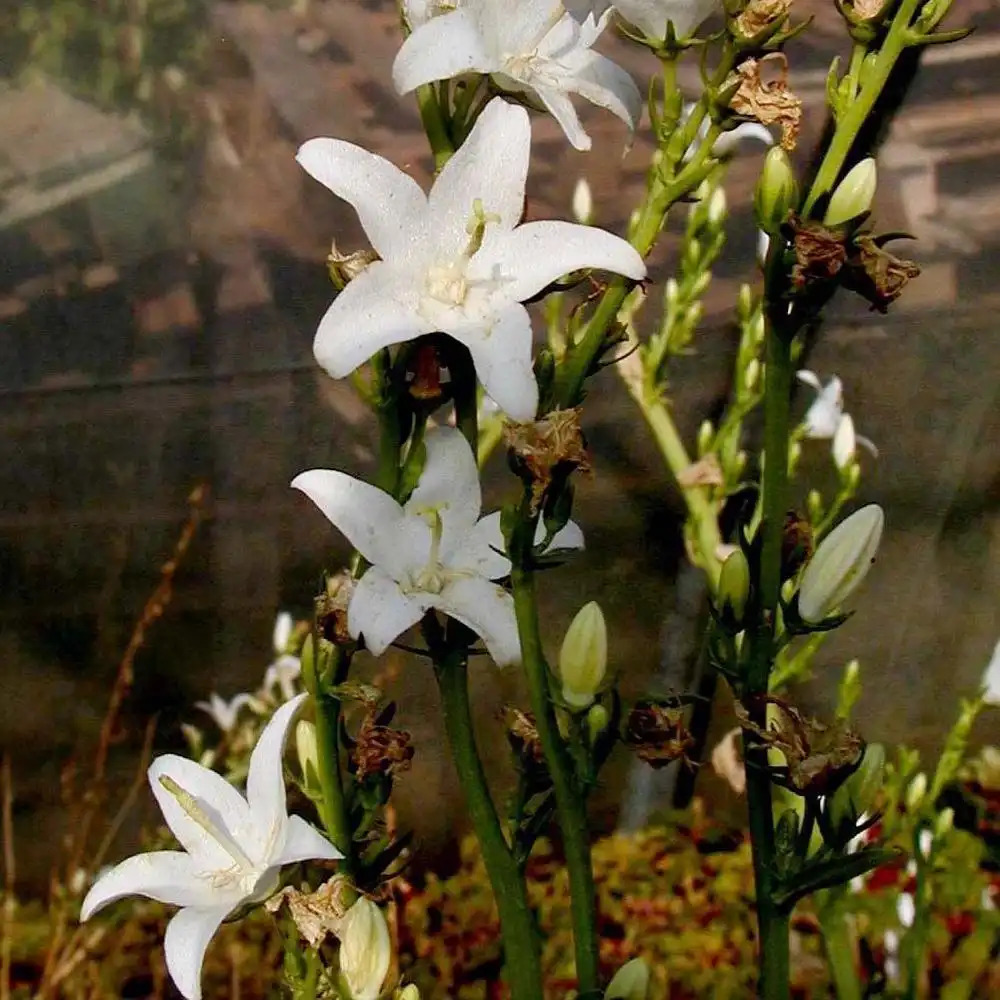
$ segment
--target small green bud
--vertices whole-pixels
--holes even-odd
[[[722,612],[730,614],[738,624],[742,621],[750,591],[750,570],[747,558],[740,548],[728,555],[721,569],[718,588],[718,602]]]
[[[572,709],[581,710],[590,707],[606,675],[607,663],[607,633],[605,620],[599,605],[595,602],[589,602],[578,611],[566,632],[559,655],[559,672],[564,700]]]
[[[822,496],[818,490],[812,488],[807,495],[806,506],[809,519],[813,525],[817,524],[822,519],[823,509],[823,505]]]
[[[866,748],[860,765],[833,794],[829,801],[828,812],[832,827],[846,839],[854,835],[856,826],[862,814],[871,810],[884,781],[885,751],[881,744],[870,744]]]
[[[650,970],[644,960],[640,958],[635,958],[624,964],[614,975],[605,992],[605,1000],[646,1000],[649,989]]]
[[[830,200],[824,219],[824,225],[829,226],[841,225],[869,211],[875,194],[877,183],[877,171],[874,158],[868,157],[861,161],[852,168],[836,188]]]
[[[722,187],[717,187],[713,192],[708,201],[708,223],[714,227],[718,227],[725,219],[727,211],[727,202],[725,192]]]
[[[744,386],[747,391],[753,391],[759,382],[761,371],[761,365],[758,359],[754,358],[750,362],[746,367],[744,371]]]
[[[589,742],[592,745],[596,743],[607,730],[610,722],[610,716],[606,708],[600,704],[593,704],[587,713],[586,720]]]
[[[303,778],[307,787],[311,787],[318,783],[319,767],[317,735],[315,725],[307,720],[301,720],[296,724],[295,736],[296,753]]]
[[[710,450],[715,433],[715,428],[711,421],[706,419],[700,425],[697,437],[697,450],[699,457],[704,456]]]
[[[805,568],[799,590],[799,611],[804,621],[815,623],[822,621],[838,609],[846,598],[855,591],[868,573],[878,548],[884,525],[884,513],[876,503],[863,507],[837,525],[821,543]]]
[[[938,816],[935,823],[935,838],[942,837],[951,831],[954,825],[955,814],[954,809],[950,807],[946,807]]]
[[[747,321],[750,317],[753,311],[755,302],[753,292],[749,285],[744,284],[740,286],[737,302],[737,313],[741,321]]]
[[[304,641],[300,655],[300,667],[303,684],[306,690],[315,696],[318,689],[317,668],[317,661],[314,637],[311,633]]]
[[[799,196],[797,183],[791,163],[786,152],[779,146],[773,146],[767,154],[754,197],[754,208],[758,227],[769,234],[775,234],[788,215],[797,205]]]

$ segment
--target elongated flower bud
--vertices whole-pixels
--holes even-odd
[[[868,157],[853,167],[836,188],[830,200],[824,219],[824,226],[838,226],[861,215],[870,209],[875,194],[877,183],[877,171],[874,158]]]
[[[746,556],[740,548],[728,556],[723,564],[720,575],[718,591],[718,601],[720,609],[723,613],[729,612],[737,623],[741,622],[745,611],[750,589],[750,570]]]
[[[339,955],[340,970],[345,980],[353,1000],[374,1000],[378,997],[389,968],[391,957],[391,943],[387,924],[379,908],[369,899],[361,897],[354,903],[341,920],[338,931],[341,944]]]
[[[841,417],[834,435],[832,446],[832,452],[835,465],[842,470],[848,466],[856,457],[856,436],[853,419],[850,415],[845,413]]]
[[[786,152],[779,146],[773,146],[765,157],[764,164],[754,198],[754,205],[757,224],[762,231],[769,234],[776,233],[790,211],[797,207],[798,199],[798,186],[791,163]]]
[[[884,526],[884,513],[879,505],[871,504],[860,509],[842,522],[822,541],[805,568],[799,592],[799,611],[804,622],[819,623],[839,608],[843,602],[860,584],[868,572],[876,554]]]
[[[860,817],[873,809],[875,798],[883,784],[885,763],[885,748],[880,744],[869,744],[866,748],[861,764],[836,791],[830,801],[830,817],[834,828],[846,828],[848,833],[852,833]]]
[[[592,703],[605,677],[607,665],[607,632],[603,614],[597,602],[590,602],[579,610],[566,632],[559,655],[559,672],[562,683],[562,695],[568,705],[576,709],[585,709]]]
[[[605,1000],[645,1000],[648,994],[650,973],[647,965],[642,958],[636,958],[627,962],[616,972],[606,990],[605,995]]]
[[[581,177],[577,180],[573,193],[571,206],[573,216],[577,223],[584,225],[589,225],[593,222],[594,210],[592,192],[589,184],[585,178]]]
[[[295,735],[296,753],[304,780],[308,786],[318,781],[319,770],[317,737],[315,725],[307,720],[301,720],[296,724]]]

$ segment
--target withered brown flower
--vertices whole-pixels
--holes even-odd
[[[347,621],[347,611],[355,586],[355,581],[349,572],[342,570],[337,573],[327,577],[323,593],[316,597],[315,602],[316,620],[324,639],[338,645],[345,645],[351,642]]]
[[[782,129],[781,146],[787,150],[794,150],[801,124],[802,112],[802,101],[788,87],[788,64],[783,52],[771,53],[759,60],[750,58],[736,68],[740,86],[730,101],[731,108],[738,113],[754,119],[765,125],[778,124]],[[763,78],[763,68],[770,63],[778,67],[778,76],[768,81]]]
[[[689,766],[693,764],[687,756],[687,751],[695,745],[695,739],[684,724],[684,707],[666,706],[650,702],[638,702],[631,710],[626,720],[624,743],[641,759],[657,770],[675,760],[683,759]]]
[[[787,224],[793,235],[793,244],[796,260],[792,270],[792,281],[794,286],[801,289],[815,282],[829,280],[837,276],[848,258],[842,234],[827,228],[818,222],[804,221],[793,213],[789,216]]]
[[[814,548],[812,527],[809,521],[795,510],[786,512],[782,536],[782,576],[786,579],[794,575],[811,556]]]
[[[790,703],[775,696],[766,696],[763,700],[779,709],[778,717],[767,728],[756,725],[742,705],[736,704],[735,711],[742,727],[757,735],[761,742],[782,752],[786,760],[789,788],[803,795],[821,795],[831,793],[849,776],[861,760],[865,744],[861,737],[850,729],[846,721],[839,718],[828,724],[804,715]]]
[[[793,0],[750,0],[750,2],[736,20],[736,26],[739,32],[746,38],[752,38],[779,20],[784,20],[792,6]]]
[[[869,234],[862,234],[853,241],[854,252],[848,258],[843,280],[844,286],[860,294],[870,302],[874,310],[885,313],[889,305],[901,295],[907,283],[920,273],[920,268],[912,261],[899,258],[885,250],[878,240]]]
[[[370,774],[383,774],[391,778],[409,768],[414,755],[411,735],[407,732],[377,724],[375,709],[370,707],[356,736],[351,756],[356,768],[356,776],[361,782]]]
[[[335,935],[340,922],[350,905],[354,892],[348,879],[341,875],[335,875],[311,893],[303,893],[291,887],[285,888],[265,902],[265,909],[274,914],[286,903],[292,919],[302,937],[313,948],[319,947],[328,935]]]
[[[580,408],[552,411],[539,421],[522,423],[510,422],[504,426],[504,440],[512,451],[518,464],[523,468],[531,480],[532,502],[532,514],[537,511],[557,472],[568,472],[574,469],[589,471],[590,465],[580,423]]]

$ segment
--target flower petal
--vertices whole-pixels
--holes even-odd
[[[429,209],[434,236],[446,257],[460,253],[469,243],[468,225],[475,201],[480,199],[484,213],[498,217],[498,221],[487,222],[486,245],[497,233],[512,230],[523,214],[531,138],[528,115],[524,108],[508,104],[499,96],[488,104],[465,141],[441,171],[429,195]]]
[[[405,94],[426,83],[450,78],[472,72],[485,74],[496,68],[496,57],[489,49],[476,17],[469,9],[459,9],[432,18],[414,30],[404,42],[394,61],[392,69],[393,82],[399,94]]]
[[[148,779],[168,827],[198,865],[205,869],[229,869],[234,862],[230,844],[243,845],[252,837],[253,822],[248,804],[240,792],[219,774],[187,758],[167,753],[156,758],[148,769]],[[174,783],[194,800],[204,822],[191,815],[162,783],[162,777]]]
[[[397,583],[377,565],[370,567],[355,588],[348,610],[348,623],[350,634],[355,638],[363,635],[367,648],[376,656],[381,655],[392,641],[420,620],[429,604],[422,600],[422,596],[404,594]]]
[[[353,207],[373,247],[384,260],[408,259],[424,227],[427,210],[427,197],[415,180],[387,160],[352,143],[330,138],[315,138],[301,145],[296,158],[307,173]]]
[[[275,865],[275,856],[283,846],[288,815],[282,759],[289,729],[296,714],[308,695],[303,693],[282,705],[273,715],[261,733],[251,754],[247,780],[247,799],[253,819],[257,852],[253,860],[263,867]]]
[[[521,656],[513,598],[503,588],[480,577],[468,577],[451,580],[440,594],[432,596],[433,606],[464,624],[481,637],[489,653],[499,667],[520,662]]]
[[[745,122],[718,137],[711,152],[717,157],[722,157],[734,151],[743,141],[756,140],[767,146],[773,146],[774,138],[768,129],[756,122]]]
[[[549,546],[549,550],[567,550],[572,549],[585,550],[585,539],[581,528],[574,521],[570,521],[555,534]],[[534,543],[539,546],[544,540],[545,534],[544,523],[540,520]]]
[[[213,908],[186,908],[181,910],[172,918],[167,927],[164,944],[168,972],[179,992],[188,1000],[201,1000],[201,969],[208,944],[229,912],[230,908]]]
[[[457,547],[448,560],[448,567],[455,571],[464,571],[492,580],[500,579],[510,574],[511,568],[510,560],[504,555],[505,545],[500,526],[501,513],[497,511],[482,518],[467,535],[461,546]]]
[[[608,58],[590,50],[584,49],[568,53],[561,62],[570,75],[566,83],[567,88],[579,94],[590,102],[606,109],[624,121],[633,132],[638,126],[642,110],[642,97],[634,81],[628,72]]]
[[[378,565],[394,566],[397,562],[392,540],[400,529],[404,518],[403,509],[389,494],[378,488],[339,471],[315,469],[301,473],[292,481],[291,486],[303,492],[369,562]]]
[[[344,855],[319,831],[301,817],[293,815],[288,817],[284,846],[273,862],[280,866],[307,860],[339,860]]]
[[[417,485],[404,507],[406,514],[417,517],[422,510],[433,509],[438,511],[443,523],[442,552],[443,557],[453,541],[461,536],[477,522],[481,507],[481,494],[478,467],[475,456],[462,433],[455,428],[443,427],[430,432],[425,439],[426,460]]]
[[[470,351],[479,380],[490,397],[515,421],[529,421],[534,419],[538,403],[538,390],[532,365],[532,334],[529,316],[524,307],[517,302],[507,303],[493,318],[484,332],[482,326],[465,326],[445,331],[464,344]]]
[[[573,105],[566,93],[554,86],[542,85],[533,80],[530,89],[538,98],[560,126],[572,146],[579,151],[590,151],[593,142],[584,129]]]
[[[561,221],[540,221],[526,223],[482,250],[473,260],[475,266],[500,268],[504,278],[512,281],[503,291],[519,301],[525,300],[568,273],[585,268],[602,269],[637,280],[646,277],[646,268],[640,255],[627,241],[600,228]]]
[[[198,876],[204,870],[187,853],[179,851],[157,851],[136,855],[119,863],[99,877],[87,893],[81,908],[80,920],[85,921],[98,910],[122,898],[133,895],[141,895],[167,904],[183,906],[209,906],[219,903],[220,892],[213,888],[209,880]]]
[[[383,348],[413,339],[422,334],[432,332],[436,328],[420,312],[419,278],[412,270],[377,261],[368,266],[339,293],[321,319],[314,342],[314,355],[319,365],[334,378],[345,377]]]

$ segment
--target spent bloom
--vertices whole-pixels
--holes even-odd
[[[498,98],[488,105],[464,143],[441,171],[427,196],[413,179],[385,160],[351,143],[326,138],[309,140],[299,151],[298,160],[308,173],[353,206],[379,258],[347,285],[321,320],[313,348],[319,364],[334,377],[345,377],[380,349],[440,330],[469,348],[481,384],[498,405],[516,420],[532,420],[539,396],[532,369],[532,330],[523,302],[565,274],[583,268],[602,268],[639,280],[647,273],[641,257],[626,241],[598,228],[557,221],[518,223],[522,215],[530,150],[530,127],[527,112]]]
[[[465,624],[480,636],[498,666],[520,661],[520,650],[512,597],[496,581],[508,575],[512,566],[504,554],[499,512],[481,519],[481,492],[475,456],[459,430],[438,427],[426,436],[426,462],[415,490],[403,506],[382,490],[335,470],[313,470],[300,474],[291,485],[305,493],[371,565],[355,588],[348,609],[348,630],[353,638],[363,637],[368,648],[377,656],[432,607]],[[553,539],[556,547],[582,547],[582,535],[572,523]]]
[[[881,506],[870,504],[861,508],[837,525],[821,543],[803,571],[799,594],[799,611],[804,621],[818,623],[835,612],[849,595],[855,591],[869,571],[879,545],[884,525],[884,516]]]
[[[569,96],[574,93],[620,117],[634,132],[642,112],[642,98],[635,83],[624,69],[591,49],[608,22],[610,12],[599,18],[589,16],[581,20],[566,12],[560,0],[464,0],[456,9],[429,19],[407,37],[393,65],[393,81],[401,95],[427,83],[474,72],[492,76],[497,84],[510,92],[521,93],[540,102],[556,120],[573,146],[580,151],[589,149],[592,141],[583,129]]]
[[[148,779],[167,824],[184,850],[147,852],[124,860],[98,879],[82,902],[81,921],[114,901],[130,895],[140,895],[181,907],[168,924],[165,940],[166,963],[172,980],[186,1000],[200,1000],[200,970],[207,945],[224,919],[243,905],[262,901],[276,891],[281,866],[312,859],[338,859],[343,855],[306,821],[287,812],[282,756],[289,727],[306,694],[280,707],[264,729],[251,755],[245,797],[219,774],[188,759],[170,754],[158,757],[149,768]]]

